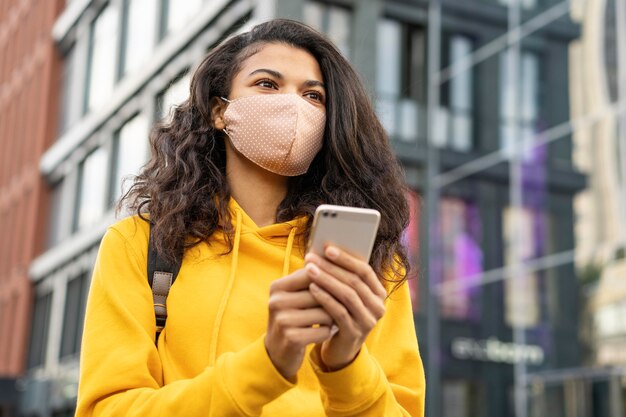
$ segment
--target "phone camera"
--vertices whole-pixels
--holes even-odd
[[[323,214],[323,217],[328,217],[329,212],[328,214],[328,212],[323,212],[322,216]]]
[[[332,216],[333,218],[337,216],[337,213],[336,212],[332,212],[331,214],[331,218]]]

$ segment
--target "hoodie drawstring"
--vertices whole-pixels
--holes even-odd
[[[209,365],[213,366],[216,360],[217,342],[222,321],[232,290],[236,274],[238,263],[238,255],[241,235],[242,223],[242,215],[240,211],[236,209],[236,222],[230,274],[226,289],[223,296],[215,319],[209,352]]]
[[[284,262],[283,267],[283,271],[282,276],[286,276],[289,273],[290,259],[291,254],[294,240],[297,229],[297,227],[293,226],[295,227],[292,227],[288,236],[287,245]]]

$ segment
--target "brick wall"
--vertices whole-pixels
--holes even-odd
[[[11,377],[19,375],[24,370],[30,327],[31,287],[28,275],[28,264],[43,251],[47,233],[47,211],[49,191],[39,172],[38,165],[41,155],[55,137],[58,111],[58,93],[61,61],[55,49],[51,34],[52,26],[64,4],[64,0],[0,0],[0,377]]]

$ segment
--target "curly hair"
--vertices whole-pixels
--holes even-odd
[[[216,230],[221,227],[230,242],[234,233],[228,208],[230,192],[225,173],[226,159],[223,133],[213,127],[210,104],[215,97],[228,97],[232,81],[245,60],[269,43],[281,43],[308,51],[319,63],[327,91],[326,122],[323,146],[306,173],[289,179],[287,195],[277,209],[276,218],[280,223],[301,215],[309,216],[303,240],[308,238],[315,209],[321,203],[372,208],[381,211],[381,220],[370,263],[379,277],[397,285],[404,281],[410,267],[405,249],[400,242],[401,236],[409,221],[408,205],[405,196],[406,189],[401,168],[389,144],[388,138],[372,107],[369,97],[356,72],[331,42],[307,25],[286,19],[276,19],[256,26],[251,30],[228,39],[210,51],[195,71],[191,81],[189,98],[175,109],[170,123],[156,124],[150,135],[152,155],[128,191],[119,201],[118,209],[125,205],[143,219],[152,222],[152,234],[157,249],[166,259],[173,260],[185,249],[210,240]],[[385,271],[392,271],[391,277],[385,277]]]

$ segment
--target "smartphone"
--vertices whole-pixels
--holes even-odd
[[[369,263],[370,257],[376,237],[381,215],[377,210],[324,204],[319,206],[315,213],[307,250],[324,257],[324,250],[327,245],[331,244]]]

